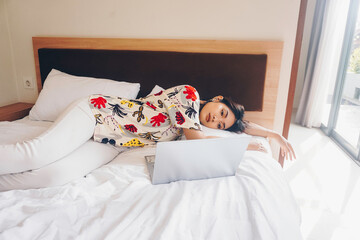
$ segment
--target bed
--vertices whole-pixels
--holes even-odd
[[[39,169],[21,174],[0,175],[0,187],[21,181],[25,182],[37,175],[39,180],[26,186],[27,190],[12,190],[0,192],[0,239],[267,239],[302,239],[300,232],[300,212],[279,164],[272,156],[270,145],[266,139],[258,138],[268,148],[268,153],[248,151],[236,172],[236,176],[193,181],[181,181],[163,185],[151,185],[144,157],[155,152],[154,145],[136,149],[118,149],[90,140],[60,161],[49,165],[46,170]],[[140,84],[139,96],[145,96],[160,86],[164,88],[182,84],[191,84],[198,89],[203,99],[208,99],[217,94],[229,95],[246,106],[246,119],[269,128],[274,126],[275,107],[282,52],[282,42],[271,41],[180,40],[168,39],[111,39],[34,37],[33,41],[37,81],[40,95],[48,90],[42,88],[54,69],[75,76],[84,76],[92,78],[101,78]],[[39,134],[49,128],[51,121],[35,121],[29,116],[16,122],[0,122],[0,144],[23,141]],[[84,177],[77,177],[70,169],[82,169]],[[67,172],[59,172],[56,164],[67,167]],[[209,130],[209,134],[225,134]],[[41,188],[45,184],[52,187]],[[62,176],[59,183],[57,176]],[[64,81],[68,79],[65,74]]]

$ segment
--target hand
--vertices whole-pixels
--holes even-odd
[[[262,152],[267,153],[267,151],[263,144],[261,142],[255,141],[251,141],[248,146],[247,149],[247,150],[254,151],[258,151]]]
[[[278,142],[280,146],[280,150],[282,157],[284,157],[291,160],[296,159],[295,151],[294,151],[292,146],[289,141],[279,134],[276,133],[272,138]]]

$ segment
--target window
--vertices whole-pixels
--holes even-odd
[[[331,137],[355,159],[359,165],[360,163],[360,81],[360,25],[359,0],[351,0],[347,18],[347,22],[342,49],[337,76],[336,82],[328,95],[329,110],[322,123],[322,130]]]

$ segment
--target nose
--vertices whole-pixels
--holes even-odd
[[[217,118],[216,113],[215,115],[214,113],[212,121],[213,120],[214,122]]]

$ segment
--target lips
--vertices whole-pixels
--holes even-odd
[[[209,113],[206,118],[206,122],[209,122],[210,118],[210,113]]]

